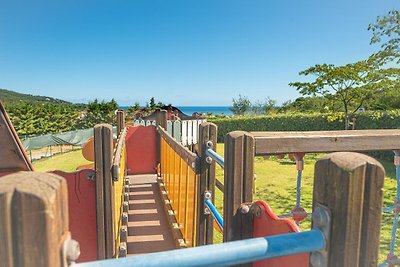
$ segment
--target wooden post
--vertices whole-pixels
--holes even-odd
[[[198,202],[197,206],[199,207],[198,212],[199,210],[197,225],[197,245],[205,245],[213,243],[213,219],[211,215],[205,215],[204,212],[205,208],[204,203],[204,195],[205,191],[211,192],[212,200],[214,204],[215,194],[215,165],[216,167],[214,160],[210,165],[206,161],[207,156],[206,154],[207,144],[210,140],[212,143],[212,148],[215,152],[217,149],[217,126],[212,123],[204,123],[200,125],[199,138],[200,173],[199,186],[197,187],[199,191],[198,196],[199,194]]]
[[[328,243],[328,266],[333,267],[338,266],[377,266],[378,262],[379,237],[383,197],[383,184],[385,172],[382,166],[379,162],[372,158],[362,154],[347,152],[336,152],[328,155],[316,162],[314,184],[313,203],[314,209],[317,204],[321,204],[329,208],[332,214],[331,231]]]
[[[116,116],[117,114],[117,136],[119,137],[120,134],[125,127],[125,115],[124,111],[118,110]]]
[[[253,197],[254,167],[254,160],[255,146],[254,137],[248,133],[241,131],[235,131],[229,133],[225,138],[225,161],[224,184],[225,188],[224,197],[224,242],[244,239],[252,237],[252,217],[246,206],[252,205]],[[245,204],[242,209],[242,204]]]
[[[155,113],[156,119],[156,126],[160,126],[164,129],[167,130],[167,112],[168,111],[164,110],[157,109]],[[157,167],[161,160],[161,141],[159,133],[156,133],[156,151]]]
[[[107,124],[95,125],[94,132],[95,162],[96,178],[96,185],[97,227],[98,255],[99,259],[112,258],[115,254],[115,245],[114,247],[115,234],[113,225],[115,220],[113,211],[114,207],[113,191],[112,168],[112,152],[113,154],[112,126]]]
[[[75,261],[79,255],[79,248],[76,243],[72,251],[65,251],[65,247],[70,240],[68,210],[68,202],[67,183],[63,178],[55,174],[31,172],[18,172],[2,177],[0,182],[0,266],[15,267],[56,267],[67,266],[67,261]],[[67,254],[72,254],[74,258],[67,258]]]

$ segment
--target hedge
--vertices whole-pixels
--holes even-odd
[[[315,113],[311,114],[301,113],[292,113],[288,114],[278,114],[266,116],[250,117],[240,117],[208,118],[208,121],[215,123],[218,127],[218,141],[223,142],[224,136],[228,133],[235,130],[252,131],[313,131],[340,130],[344,129],[343,113],[328,114],[326,113]],[[358,112],[353,116],[356,120],[356,129],[396,129],[400,128],[400,110],[393,110],[391,111],[372,111]]]

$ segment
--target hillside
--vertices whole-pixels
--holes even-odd
[[[58,99],[50,97],[44,96],[35,95],[19,93],[17,92],[5,89],[0,89],[0,99],[6,106],[15,102],[19,102],[24,101],[22,102],[37,103],[42,103],[57,104],[69,106],[74,106],[77,108],[85,106],[82,104],[73,104],[73,103]]]

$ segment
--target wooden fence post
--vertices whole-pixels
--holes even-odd
[[[212,148],[215,152],[217,149],[217,126],[212,123],[204,123],[200,125],[199,136],[199,141],[198,143],[199,147],[198,151],[200,159],[200,176],[198,190],[199,194],[198,202],[197,206],[199,207],[198,211],[199,211],[198,217],[197,228],[197,245],[205,245],[213,243],[213,219],[211,215],[205,215],[204,212],[205,208],[204,201],[204,195],[205,191],[211,192],[212,200],[214,204],[215,195],[215,168],[216,166],[214,161],[210,164],[206,162],[207,155],[206,154],[206,150],[208,147],[208,142],[212,142]]]
[[[164,110],[157,109],[155,113],[156,119],[156,126],[160,126],[159,125],[164,129],[167,130],[167,112],[168,111]],[[156,158],[157,162],[156,163],[156,167],[161,161],[161,137],[159,133],[157,131],[156,134]]]
[[[114,247],[115,234],[113,225],[115,220],[113,211],[114,207],[112,171],[113,142],[112,137],[113,133],[112,126],[107,124],[99,124],[94,127],[95,166],[96,174],[96,185],[97,229],[98,251],[98,255],[99,259],[112,258],[115,254],[115,245]]]
[[[69,230],[68,205],[67,183],[63,178],[55,174],[31,172],[17,172],[0,178],[0,266],[15,267],[56,267],[67,266],[67,262],[76,260],[79,255],[79,247],[77,243],[73,246],[73,251],[66,251],[65,248],[70,247],[71,243]],[[66,258],[69,253],[72,257]]]
[[[248,208],[251,204],[253,200],[254,166],[255,144],[253,136],[248,133],[241,131],[235,131],[229,133],[225,138],[225,161],[224,184],[225,191],[224,194],[224,242],[244,239],[252,237],[252,217]]]
[[[125,115],[124,111],[118,110],[117,113],[117,134],[118,138],[119,136],[124,128],[125,128]]]
[[[313,200],[313,210],[317,205],[321,204],[329,208],[332,214],[331,231],[328,243],[328,266],[333,267],[338,266],[377,266],[378,262],[379,237],[383,197],[383,184],[385,172],[381,164],[374,159],[363,154],[347,152],[338,152],[330,154],[319,160],[316,164],[315,170]]]

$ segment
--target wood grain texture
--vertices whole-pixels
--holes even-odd
[[[157,131],[160,135],[166,142],[169,146],[171,146],[174,151],[192,168],[196,173],[199,173],[199,169],[198,165],[199,165],[198,161],[198,157],[195,153],[191,152],[188,148],[183,146],[171,136],[162,128],[161,127],[157,127]]]
[[[212,123],[202,123],[199,128],[199,143],[200,171],[200,175],[199,190],[200,196],[198,200],[198,205],[200,213],[198,217],[198,238],[197,245],[205,245],[213,243],[214,221],[212,215],[205,215],[203,211],[204,211],[205,207],[204,202],[204,192],[206,191],[210,192],[212,197],[211,200],[214,204],[215,196],[215,170],[216,166],[214,160],[210,165],[206,161],[206,156],[207,142],[210,141],[213,143],[213,150],[216,151],[217,137],[217,126]]]
[[[251,224],[247,216],[251,217],[249,213],[244,216],[240,211],[241,203],[251,203],[252,201],[254,169],[254,138],[248,133],[239,131],[235,131],[228,134],[225,138],[225,161],[224,184],[225,191],[224,194],[224,242],[244,239],[250,237],[252,232]]]
[[[316,162],[315,172],[313,200],[314,207],[318,203],[327,207],[331,210],[332,216],[332,224],[330,238],[328,243],[329,259],[329,266],[376,266],[376,261],[378,253],[378,248],[380,221],[382,205],[382,194],[384,171],[382,166],[375,160],[365,155],[356,153],[346,152],[339,152],[330,154]]]
[[[97,233],[97,237],[98,259],[106,259],[105,233],[105,223],[104,219],[105,215],[104,198],[104,177],[103,154],[103,141],[102,143],[103,136],[102,125],[96,125],[94,128],[94,137],[95,159],[95,166],[96,176],[95,180],[96,184],[96,213]]]
[[[387,150],[400,149],[400,130],[350,130],[346,131],[321,131],[299,132],[251,132],[256,141],[256,155],[288,153],[313,152],[334,152],[341,151],[358,152],[380,150],[378,151]]]
[[[19,172],[5,176],[0,179],[0,238],[2,241],[0,247],[0,266],[15,267],[26,267],[30,266],[37,267],[63,266],[64,260],[60,253],[65,237],[68,233],[68,210],[67,187],[66,181],[61,177],[57,175],[46,173],[24,172]]]

